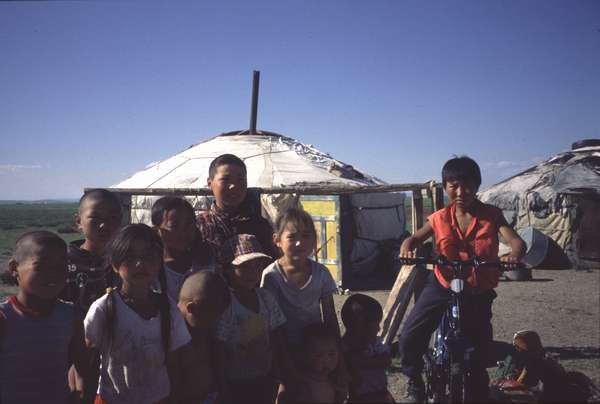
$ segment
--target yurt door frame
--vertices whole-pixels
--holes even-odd
[[[341,243],[339,220],[340,216],[340,209],[339,196],[325,195],[302,195],[300,199],[303,209],[307,211],[311,216],[315,224],[317,235],[316,255],[314,258],[329,269],[333,277],[338,283],[342,281],[342,266]]]

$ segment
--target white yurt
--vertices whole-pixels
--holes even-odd
[[[485,190],[479,194],[480,200],[497,206],[502,209],[509,222],[519,231],[530,227],[539,231],[549,237],[566,255],[575,268],[600,267],[600,200],[600,139],[588,139],[573,143],[571,150],[559,153],[532,167]]]
[[[381,270],[382,255],[388,253],[389,245],[397,245],[405,233],[405,193],[398,192],[354,193],[353,190],[384,186],[385,182],[335,158],[295,139],[272,132],[260,131],[251,134],[247,131],[235,131],[218,135],[196,144],[164,160],[152,163],[136,173],[111,187],[114,191],[131,197],[130,221],[150,223],[150,209],[155,200],[164,195],[173,194],[185,196],[196,210],[209,209],[211,197],[192,191],[206,189],[209,166],[212,160],[220,155],[228,153],[236,155],[244,161],[247,167],[248,186],[251,196],[260,193],[260,204],[263,216],[272,221],[280,209],[299,204],[313,216],[318,234],[317,259],[328,267],[336,279],[346,287],[362,287],[356,284],[357,280],[371,277]]]

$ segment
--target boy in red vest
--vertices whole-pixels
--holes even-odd
[[[446,162],[442,170],[442,181],[451,205],[432,213],[426,224],[403,242],[400,249],[400,257],[414,257],[414,249],[433,235],[436,243],[437,252],[451,259],[466,260],[474,256],[487,260],[498,259],[499,233],[510,246],[511,254],[501,257],[501,261],[517,263],[525,251],[525,243],[507,223],[500,209],[483,203],[476,198],[476,193],[481,183],[481,175],[479,167],[475,161],[467,157],[456,157]],[[423,290],[406,320],[399,338],[399,346],[401,357],[401,372],[408,377],[407,399],[421,403],[424,399],[424,385],[421,375],[423,367],[423,357],[432,333],[438,325],[451,296],[449,291],[450,269],[437,267],[429,274]],[[471,380],[473,400],[480,401],[487,399],[489,379],[486,370],[486,357],[492,339],[491,308],[500,274],[499,268],[486,267],[476,270],[472,268],[467,278],[462,310],[463,314],[463,331],[475,347]]]

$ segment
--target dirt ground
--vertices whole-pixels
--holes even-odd
[[[494,341],[510,343],[513,335],[518,330],[529,329],[537,331],[547,352],[556,358],[567,371],[579,371],[588,376],[596,386],[600,386],[600,270],[587,271],[561,270],[533,270],[533,280],[524,282],[510,281],[502,281],[496,290],[498,294],[493,306]],[[405,380],[398,370],[398,361],[394,360],[392,367],[388,373],[389,390],[397,401],[401,401],[405,391]],[[384,306],[389,291],[374,291],[366,293],[376,299]],[[343,303],[349,295],[334,296],[338,313]]]

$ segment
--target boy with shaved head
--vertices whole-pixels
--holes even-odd
[[[195,386],[197,391],[193,392],[193,397],[204,397],[203,403],[213,403],[217,398],[218,385],[220,385],[223,371],[216,368],[216,363],[214,355],[216,351],[213,336],[213,330],[218,320],[231,303],[231,297],[229,289],[224,279],[219,275],[210,271],[201,271],[192,274],[185,281],[180,291],[178,306],[188,326],[192,339],[192,344],[194,349],[196,365],[194,369],[194,374],[185,374],[185,378],[194,382],[187,385]]]
[[[73,361],[78,369],[83,369],[81,365],[87,362],[83,336],[83,325],[81,318],[77,318],[73,305],[59,300],[58,296],[65,284],[67,273],[67,248],[65,242],[55,234],[45,231],[37,231],[24,234],[17,240],[13,256],[8,263],[10,273],[16,278],[19,288],[17,295],[9,297],[0,303],[0,403],[52,403],[63,404],[69,402],[70,391],[68,381],[69,360]]]

